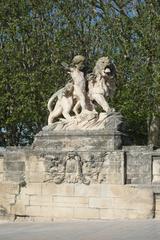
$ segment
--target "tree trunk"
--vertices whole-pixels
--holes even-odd
[[[160,118],[157,116],[153,115],[152,119],[149,126],[148,135],[148,144],[151,144],[157,147],[159,147],[160,145]]]

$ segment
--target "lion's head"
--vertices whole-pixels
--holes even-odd
[[[98,59],[95,66],[93,70],[93,72],[96,76],[103,73],[104,75],[104,72],[107,76],[107,74],[113,77],[116,75],[116,70],[115,66],[108,57],[102,57]]]

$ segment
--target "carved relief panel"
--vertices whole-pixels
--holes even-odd
[[[63,182],[70,183],[81,183],[85,184],[96,183],[117,183],[117,181],[121,181],[121,167],[123,159],[123,155],[119,154],[115,152],[99,152],[89,153],[83,152],[79,153],[72,151],[65,154],[49,155],[45,156],[46,173],[46,177],[45,181],[52,181],[58,184]],[[115,175],[119,177],[115,179]]]

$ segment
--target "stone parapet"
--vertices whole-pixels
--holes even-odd
[[[121,133],[109,134],[104,131],[66,132],[62,131],[56,132],[57,131],[48,132],[43,131],[38,134],[32,147],[26,148],[9,148],[3,151],[0,156],[0,172],[1,176],[0,187],[0,219],[10,219],[18,221],[21,219],[40,221],[54,221],[58,219],[97,219],[101,220],[110,219],[133,219],[160,218],[160,150],[155,150],[150,146],[128,146],[121,149],[120,145],[114,145],[117,136],[121,142],[122,138]],[[109,136],[112,138],[113,142],[109,146]]]

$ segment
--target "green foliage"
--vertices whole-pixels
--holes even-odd
[[[62,61],[69,63],[75,54],[81,54],[87,57],[88,64],[88,69],[92,69],[97,58],[108,55],[113,59],[117,67],[117,83],[118,89],[116,94],[110,104],[123,114],[128,122],[129,132],[136,143],[145,143],[147,139],[148,124],[154,114],[159,115],[158,109],[160,101],[160,65],[159,61],[160,55],[160,35],[159,31],[160,21],[160,6],[159,1],[150,0],[148,1],[124,1],[116,0],[112,1],[96,0],[77,0],[40,1],[22,0],[18,1],[14,0],[2,0],[0,3],[0,141],[1,145],[22,145],[32,142],[34,134],[42,128],[46,123],[48,114],[46,105],[51,94],[66,83],[67,76],[61,64]]]

